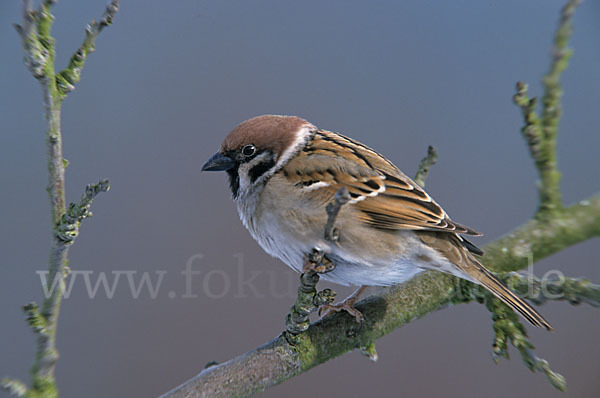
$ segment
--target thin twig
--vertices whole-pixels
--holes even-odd
[[[430,167],[437,162],[438,156],[436,149],[432,145],[428,146],[427,155],[422,159],[420,163],[417,171],[415,175],[414,181],[420,186],[424,188],[425,186],[425,181],[428,175]]]
[[[457,290],[456,301],[467,302],[474,300],[485,303],[492,314],[494,334],[493,357],[496,362],[503,357],[509,359],[508,346],[510,342],[519,352],[529,370],[543,372],[554,387],[562,391],[566,390],[566,381],[563,376],[552,371],[547,361],[536,356],[533,352],[534,346],[528,339],[525,328],[517,315],[509,307],[504,304],[483,287],[464,280],[459,280]],[[528,298],[536,304],[540,305],[550,300],[559,301],[567,301],[574,305],[585,303],[595,307],[600,307],[600,285],[592,284],[589,280],[578,278],[561,278],[557,280],[541,280],[533,276],[511,272],[498,277],[509,287],[524,298]]]
[[[324,235],[325,240],[332,242],[337,242],[339,236],[335,228],[335,222],[340,211],[343,206],[348,203],[351,199],[349,192],[344,186],[335,194],[334,201],[326,206],[326,210],[328,217],[327,221],[325,226]]]
[[[310,325],[309,318],[310,314],[318,310],[321,306],[332,303],[337,293],[328,288],[318,293],[316,287],[320,278],[318,273],[324,273],[331,272],[334,268],[334,264],[327,257],[326,253],[320,248],[314,248],[312,253],[307,254],[300,279],[300,283],[296,300],[290,311],[286,317],[286,331],[285,335],[288,341],[292,343],[297,340],[297,336],[307,330]],[[335,194],[333,202],[327,205],[326,210],[328,216],[326,224],[324,228],[324,236],[325,240],[333,243],[337,241],[339,237],[335,227],[335,223],[338,215],[342,207],[350,201],[350,196],[347,188],[342,188]]]
[[[566,391],[567,386],[565,378],[561,375],[551,370],[547,361],[536,356],[533,351],[534,345],[529,341],[526,329],[516,313],[489,292],[482,292],[485,297],[485,304],[492,314],[494,336],[492,354],[494,360],[497,364],[502,357],[509,359],[508,345],[509,343],[519,351],[523,362],[531,371],[538,371],[544,373],[553,386],[561,391]],[[479,285],[475,289],[480,289]]]
[[[335,299],[336,293],[330,289],[325,289],[318,293],[316,287],[320,278],[318,274],[312,271],[300,274],[300,285],[298,289],[297,299],[286,318],[286,337],[292,345],[296,339],[295,337],[304,332],[309,328],[310,324],[309,315],[318,310],[321,306],[332,303]]]
[[[98,185],[90,186],[78,204],[71,205],[67,214],[65,204],[65,162],[62,149],[61,118],[61,105],[66,93],[63,86],[56,84],[65,77],[58,78],[55,72],[55,41],[50,32],[54,19],[50,12],[55,0],[43,0],[37,10],[33,9],[31,0],[22,0],[22,24],[15,27],[21,38],[25,55],[25,64],[41,85],[45,111],[48,176],[48,184],[47,188],[50,204],[52,236],[49,261],[48,289],[52,293],[45,298],[40,309],[34,302],[24,307],[28,322],[37,337],[37,347],[34,363],[31,370],[32,380],[30,390],[22,383],[8,380],[4,385],[14,396],[58,397],[54,373],[58,357],[56,346],[56,334],[62,297],[62,289],[51,289],[52,285],[56,278],[65,278],[67,274],[67,263],[69,246],[77,235],[80,221],[91,214],[87,211],[94,196],[99,192],[108,189],[108,183],[102,182]],[[98,33],[111,22],[118,7],[118,1],[111,1],[100,23],[93,22],[83,47],[85,55],[89,52]],[[80,64],[71,62],[67,70],[78,71],[83,65],[83,58]]]
[[[562,74],[567,67],[573,52],[568,46],[568,42],[572,34],[572,20],[576,9],[582,2],[582,0],[569,0],[562,10],[560,17],[559,26],[555,34],[552,52],[552,61],[548,72],[543,79],[543,83],[545,90],[543,100],[542,125],[545,138],[555,143],[558,129],[558,125],[562,111],[560,102],[562,94],[562,89],[560,85],[560,79]]]
[[[583,1],[579,0],[569,0],[562,10],[558,28],[554,37],[552,52],[552,60],[549,71],[543,78],[544,93],[542,101],[543,105],[541,119],[535,111],[536,97],[529,99],[527,93],[527,85],[521,82],[517,83],[517,94],[513,97],[514,101],[522,110],[526,124],[521,131],[529,147],[530,153],[534,161],[540,177],[538,188],[540,201],[536,218],[549,218],[563,207],[559,183],[561,175],[557,168],[556,147],[558,128],[562,111],[561,104],[562,89],[560,83],[560,77],[568,65],[569,60],[572,55],[572,50],[568,48],[568,42],[572,34],[572,20],[576,7]]]
[[[119,8],[119,0],[112,0],[107,6],[104,14],[100,21],[93,20],[86,28],[85,33],[85,38],[81,46],[72,56],[68,66],[59,73],[56,77],[56,82],[57,88],[60,94],[65,95],[75,89],[75,84],[81,79],[81,72],[89,53],[95,51],[95,43],[96,39],[104,27],[111,25],[115,15]]]
[[[530,154],[534,161],[539,171],[542,168],[545,161],[544,156],[544,150],[546,149],[541,147],[543,142],[543,135],[539,118],[536,111],[537,103],[537,98],[534,97],[530,99],[528,96],[528,85],[522,82],[517,82],[516,87],[517,92],[513,98],[514,102],[521,108],[525,124],[521,131],[522,134],[529,148]]]
[[[27,387],[23,382],[16,380],[6,378],[2,380],[1,385],[2,389],[6,391],[12,396],[16,398],[24,397],[28,391]]]
[[[94,198],[101,192],[107,192],[110,188],[109,180],[105,179],[96,184],[86,186],[85,192],[77,203],[71,203],[68,210],[61,218],[56,228],[56,234],[59,239],[66,244],[72,244],[77,236],[79,235],[79,228],[82,220],[93,215],[89,210]]]
[[[510,288],[522,296],[529,299],[537,305],[541,305],[549,301],[566,301],[574,305],[582,304],[587,304],[594,307],[600,307],[600,285],[594,284],[589,280],[585,278],[570,278],[562,277],[550,280],[541,280],[531,275],[523,275],[512,272],[502,279]]]

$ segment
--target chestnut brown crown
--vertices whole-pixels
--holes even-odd
[[[293,145],[297,137],[296,134],[303,126],[310,125],[307,121],[295,116],[265,115],[252,118],[240,124],[226,136],[221,147],[221,153],[224,154],[235,152],[247,145],[252,145],[261,150],[269,150],[278,156],[284,153],[286,149]]]

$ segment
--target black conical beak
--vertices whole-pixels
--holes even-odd
[[[202,171],[226,171],[231,169],[235,167],[236,165],[235,161],[229,157],[224,155],[220,153],[217,153],[207,161],[202,168]]]

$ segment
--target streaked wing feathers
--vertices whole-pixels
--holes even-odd
[[[294,158],[283,168],[282,172],[293,184],[322,198],[323,202],[329,202],[341,187],[346,187],[350,193],[353,205],[360,210],[359,217],[363,222],[372,227],[387,230],[442,230],[461,234],[480,235],[479,232],[452,221],[440,206],[422,189],[390,162],[375,151],[349,138],[323,130],[317,130],[314,136],[299,155]]]

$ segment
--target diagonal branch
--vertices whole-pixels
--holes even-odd
[[[360,347],[367,347],[374,341],[400,327],[424,316],[429,313],[463,301],[460,284],[457,278],[433,271],[420,274],[404,284],[384,289],[382,293],[363,300],[355,306],[365,315],[365,321],[359,326],[351,315],[338,313],[312,324],[306,332],[300,335],[294,345],[290,345],[283,335],[257,349],[217,366],[207,369],[181,386],[166,394],[162,398],[177,398],[203,396],[219,397],[238,396],[249,396],[281,383],[320,364]],[[524,245],[533,248],[534,259],[540,260],[575,244],[600,235],[600,194],[579,204],[566,208],[554,222],[550,223],[534,219],[485,247],[486,253],[486,265],[493,270],[515,271],[527,265],[526,253],[522,251]],[[512,262],[519,254],[524,257],[517,263]]]
[[[428,271],[419,274],[404,284],[385,289],[378,295],[369,297],[357,304],[356,308],[365,315],[365,321],[360,325],[344,313],[339,313],[310,325],[306,332],[296,335],[292,346],[284,334],[265,345],[221,365],[204,370],[197,376],[162,397],[169,398],[204,396],[249,396],[281,383],[326,361],[358,348],[371,358],[376,359],[374,341],[401,326],[441,308],[478,299],[493,307],[498,301],[482,298],[478,286],[443,273]],[[535,112],[536,100],[527,98],[527,85],[519,82],[514,100],[521,107],[526,124],[522,131],[540,175],[539,191],[540,203],[536,218],[486,246],[486,266],[495,272],[515,271],[527,267],[530,257],[537,261],[585,240],[600,236],[600,194],[563,209],[559,187],[560,175],[556,166],[556,136],[560,110],[560,95],[559,76],[566,67],[570,53],[565,48],[571,32],[571,17],[580,0],[569,0],[563,11],[555,39],[554,57],[550,71],[544,79],[545,93],[541,121]],[[516,315],[504,306],[491,309],[496,333],[494,351],[497,357],[508,355],[507,346],[509,341],[517,348],[528,367],[544,373],[555,387],[562,390],[566,389],[566,382],[562,376],[552,372],[547,362],[533,355],[533,346],[526,338],[526,332]],[[551,284],[549,288],[561,293],[571,303],[586,302],[597,305],[599,287],[584,281],[571,280],[562,286]],[[422,162],[415,180],[422,186],[429,166],[435,162],[435,152],[431,150]],[[539,296],[533,298],[539,302],[555,296]]]

